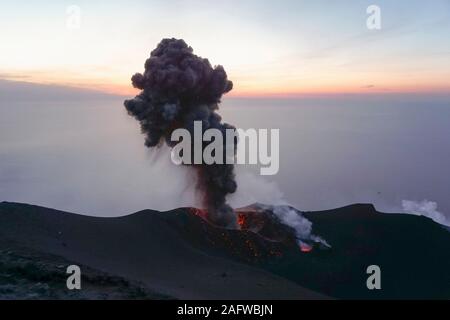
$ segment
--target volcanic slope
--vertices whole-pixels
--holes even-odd
[[[68,264],[80,264],[82,275],[84,266],[96,271],[125,279],[133,283],[137,282],[144,287],[142,297],[170,297],[184,299],[320,299],[325,297],[288,280],[257,267],[241,262],[227,254],[216,254],[216,250],[202,249],[196,242],[185,237],[186,233],[194,233],[200,228],[205,228],[214,234],[241,235],[240,231],[215,228],[185,208],[163,213],[149,210],[117,218],[104,218],[79,215],[31,205],[2,202],[0,206],[0,250],[9,254],[23,258],[36,257],[34,263],[40,263],[45,260],[46,266],[61,274],[49,283],[42,283],[43,279],[36,279],[35,282],[46,287],[39,298],[47,298],[57,296],[51,289],[60,290],[62,284],[55,284],[59,277],[64,286],[66,277],[65,268],[51,266],[51,256],[59,267],[64,260]],[[20,292],[26,291],[18,285],[15,293],[13,283],[22,283],[24,276],[20,272],[14,274],[14,278],[4,279],[2,285],[8,286],[9,296],[20,296]],[[0,292],[0,298],[8,297]],[[249,237],[259,237],[249,233]]]
[[[182,208],[166,212],[147,210],[118,218],[103,218],[78,215],[35,206],[12,203],[0,203],[0,250],[15,248],[11,243],[24,248],[61,257],[113,275],[144,284],[145,289],[163,296],[180,298],[217,299],[318,299],[328,297],[362,299],[450,299],[450,232],[444,227],[425,217],[402,214],[388,214],[377,212],[372,205],[358,204],[327,211],[301,213],[313,223],[313,233],[325,239],[332,247],[311,243],[312,250],[302,251],[291,230],[280,223],[270,209],[256,205],[238,210],[240,223],[251,227],[243,231],[215,227],[203,219],[202,210]],[[368,290],[366,284],[367,277],[366,268],[375,264],[381,268],[381,290]]]

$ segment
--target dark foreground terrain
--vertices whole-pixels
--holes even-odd
[[[374,299],[385,298],[427,298],[450,299],[450,231],[427,218],[408,215],[379,213],[370,205],[354,205],[334,210],[304,214],[313,224],[314,233],[326,239],[332,248],[313,246],[312,251],[302,252],[296,242],[284,237],[274,224],[271,229],[263,228],[260,234],[250,231],[227,230],[213,226],[200,217],[197,210],[185,208],[164,212],[146,210],[131,215],[115,218],[88,217],[30,205],[4,202],[0,204],[0,299],[163,299],[170,298],[193,299],[291,299],[362,298]],[[82,290],[71,291],[66,288],[66,267],[72,264],[80,266],[82,274]],[[369,291],[366,286],[366,267],[377,264],[381,269],[381,290]],[[276,239],[261,234],[274,236],[273,228],[278,234]]]

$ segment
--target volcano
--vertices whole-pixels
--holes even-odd
[[[2,202],[0,206],[0,247],[3,259],[0,264],[0,299],[8,291],[10,296],[26,298],[24,288],[40,285],[47,289],[40,292],[40,298],[58,297],[64,299],[72,298],[62,288],[65,284],[65,270],[61,266],[76,264],[92,276],[87,279],[110,279],[103,281],[91,281],[89,285],[93,298],[124,296],[123,286],[127,288],[130,297],[152,298],[215,299],[324,299],[330,297],[344,299],[391,299],[420,298],[450,299],[450,232],[442,226],[425,217],[377,212],[373,206],[361,204],[325,211],[300,213],[313,223],[313,233],[325,238],[328,244],[300,239],[292,228],[282,223],[274,212],[278,208],[258,204],[235,210],[240,230],[220,227],[208,221],[206,212],[193,208],[182,208],[164,212],[146,210],[122,217],[104,218],[79,215],[31,205]],[[366,286],[367,266],[379,265],[382,272],[382,290],[368,290]]]
[[[300,238],[293,227],[283,222],[277,214],[275,214],[277,208],[282,208],[293,211],[297,215],[302,216],[301,212],[292,207],[282,206],[276,207],[257,203],[243,208],[236,209],[235,212],[241,236],[244,235],[244,242],[251,252],[243,252],[241,259],[256,260],[251,258],[260,258],[268,256],[281,256],[283,251],[299,250],[302,252],[310,252],[315,248],[321,250],[327,250],[332,247],[324,241],[314,241],[316,238],[309,236]],[[215,227],[213,222],[209,221],[207,211],[193,208],[187,208],[188,211],[200,217],[207,223],[211,224]],[[233,244],[227,248],[243,246]],[[213,243],[220,243],[220,240]],[[226,251],[227,247],[222,248]]]

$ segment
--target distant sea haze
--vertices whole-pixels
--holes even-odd
[[[285,201],[302,210],[320,210],[361,202],[373,203],[381,211],[403,211],[404,200],[413,201],[419,204],[407,203],[409,208],[433,208],[448,220],[450,216],[449,180],[450,174],[450,99],[448,95],[388,95],[313,97],[298,99],[265,98],[245,99],[225,97],[219,111],[225,120],[241,128],[280,129],[280,167],[278,175],[267,177],[258,176],[258,166],[237,166],[239,191],[229,199],[233,206],[242,206],[256,201],[266,203]],[[125,113],[123,98],[94,93],[60,88],[54,92],[51,86],[42,88],[31,85],[21,86],[0,80],[0,201],[15,201],[41,205],[84,214],[104,216],[117,216],[148,208],[164,210],[182,206],[199,205],[198,196],[192,185],[192,172],[185,167],[172,165],[168,151],[156,154],[144,147],[139,125]],[[431,205],[423,200],[436,203]]]

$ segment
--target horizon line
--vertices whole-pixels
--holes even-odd
[[[223,98],[237,98],[262,99],[267,98],[290,99],[300,98],[321,97],[352,96],[379,96],[402,95],[450,95],[450,88],[427,89],[417,90],[410,89],[398,90],[376,89],[375,85],[368,88],[364,87],[357,88],[360,90],[328,90],[292,91],[268,91],[261,93],[251,91],[231,92],[223,96]],[[7,82],[11,84],[17,84],[41,86],[49,88],[52,87],[63,89],[79,90],[92,93],[118,97],[134,97],[141,91],[130,86],[124,90],[123,86],[106,86],[104,87],[96,85],[79,84],[79,85],[68,83],[28,81],[24,80],[17,80],[5,78],[0,78],[0,81]]]

